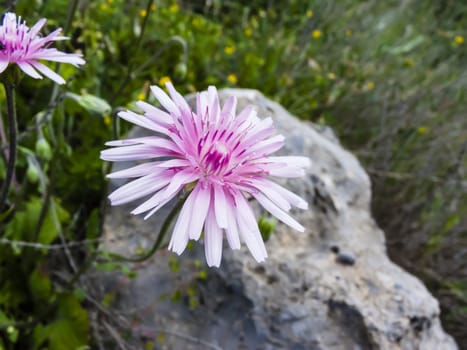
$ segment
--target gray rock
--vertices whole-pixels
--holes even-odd
[[[264,264],[257,264],[246,249],[234,252],[225,247],[221,269],[209,269],[207,279],[199,278],[200,269],[195,262],[204,263],[202,242],[197,243],[180,258],[180,271],[173,273],[167,264],[172,254],[163,249],[150,260],[136,266],[139,275],[133,280],[126,280],[123,287],[117,288],[117,298],[113,307],[133,322],[134,344],[139,344],[144,334],[148,339],[163,333],[165,338],[156,345],[165,349],[333,349],[457,349],[456,343],[443,331],[439,318],[440,311],[438,303],[419,280],[391,262],[387,257],[383,232],[377,227],[370,213],[371,188],[369,178],[355,157],[341,147],[331,130],[298,120],[279,105],[253,90],[227,89],[220,92],[221,96],[236,95],[240,106],[253,103],[259,110],[259,116],[273,116],[278,132],[286,136],[286,145],[280,152],[284,154],[309,156],[314,161],[305,179],[295,179],[281,183],[310,202],[310,210],[292,213],[306,228],[306,233],[298,233],[279,223],[267,244],[269,257]],[[168,210],[146,221],[128,213],[133,206],[111,208],[105,223],[106,249],[130,255],[139,247],[150,247]],[[162,297],[173,294],[178,289],[181,300],[175,303]],[[108,288],[115,287],[115,275],[106,276]],[[200,303],[190,309],[190,301]],[[142,130],[134,130],[132,134],[140,134]]]

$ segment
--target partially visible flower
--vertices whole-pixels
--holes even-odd
[[[146,17],[147,16],[147,12],[146,9],[142,9],[141,11],[140,9],[140,16],[142,17]]]
[[[313,38],[315,39],[319,39],[322,35],[322,31],[317,29],[318,30],[313,30],[312,35]]]
[[[227,80],[231,83],[235,85],[236,83],[237,85],[238,80],[237,76],[234,74],[232,73],[227,76]]]
[[[163,87],[165,87],[167,83],[171,82],[171,80],[168,76],[164,76],[159,79],[158,84]]]
[[[22,71],[33,78],[38,79],[42,79],[41,73],[52,80],[59,84],[66,83],[63,78],[45,65],[39,62],[39,60],[45,60],[72,64],[76,67],[85,63],[80,54],[73,54],[62,52],[50,47],[52,42],[69,39],[67,37],[59,36],[60,28],[56,30],[44,37],[39,36],[39,32],[46,22],[44,18],[40,20],[31,28],[27,27],[24,21],[13,13],[5,13],[0,29],[0,73],[6,70],[9,64],[17,64]]]
[[[170,97],[158,86],[150,87],[153,93],[167,112],[141,101],[136,104],[144,113],[143,115],[128,111],[119,112],[119,117],[154,132],[152,136],[112,141],[105,145],[114,147],[101,152],[101,158],[107,161],[125,161],[152,160],[142,164],[109,174],[108,178],[137,178],[112,192],[109,197],[112,205],[119,205],[150,196],[131,212],[135,214],[146,213],[145,219],[154,214],[184,189],[189,192],[176,222],[168,248],[180,255],[184,251],[190,239],[198,241],[203,231],[206,260],[209,266],[220,266],[224,233],[231,249],[240,249],[240,240],[246,243],[254,258],[259,262],[264,261],[267,254],[249,199],[255,198],[264,208],[277,218],[298,231],[305,231],[303,227],[287,213],[293,206],[303,209],[307,209],[307,203],[297,195],[270,180],[269,176],[292,178],[305,175],[304,169],[310,162],[307,157],[268,156],[283,146],[285,138],[281,135],[274,135],[272,118],[259,119],[251,105],[236,114],[236,97],[230,97],[221,108],[215,86],[196,95],[196,111],[192,110],[182,96],[176,91],[171,83],[166,83]]]
[[[421,135],[424,135],[428,133],[429,131],[429,127],[425,126],[421,126],[417,128],[417,133]]]
[[[229,45],[224,48],[224,52],[228,55],[232,55],[235,51],[236,49],[234,45]]]
[[[308,10],[306,11],[306,15],[308,18],[312,18],[314,14],[312,10]]]
[[[253,30],[249,27],[248,27],[244,29],[244,32],[245,36],[250,37],[252,36],[253,32]]]
[[[456,37],[455,35],[454,42],[459,45],[464,43],[465,40],[463,36],[459,35],[457,35]]]
[[[169,11],[172,13],[177,13],[179,11],[179,7],[178,4],[174,4],[169,7]]]
[[[375,87],[375,83],[371,81],[370,81],[366,83],[366,89],[369,91],[373,90]]]

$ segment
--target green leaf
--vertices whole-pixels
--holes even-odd
[[[41,266],[38,266],[29,277],[29,281],[30,291],[33,299],[34,299],[38,302],[48,302],[52,296],[51,293],[52,288],[51,287],[51,282],[48,276],[42,271]]]
[[[87,222],[87,226],[86,235],[87,239],[96,239],[99,237],[100,229],[99,210],[100,209],[96,208],[92,210],[92,211]]]
[[[0,327],[5,327],[12,324],[13,322],[8,318],[4,312],[0,310]]]
[[[66,97],[76,102],[83,108],[92,115],[103,116],[107,115],[111,113],[111,106],[103,99],[91,94],[78,95],[73,93],[66,93]]]
[[[81,348],[87,345],[87,341],[89,333],[89,322],[87,313],[81,306],[76,297],[72,294],[63,294],[58,297],[58,308],[55,320],[46,326],[38,325],[34,330],[35,349],[39,349],[45,341],[48,341],[48,350],[59,350],[68,349],[73,350]]]
[[[54,197],[50,199],[51,201],[47,214],[42,227],[39,234],[38,242],[44,244],[49,244],[57,238],[62,224],[69,220],[69,215],[67,211],[59,205],[58,200]]]

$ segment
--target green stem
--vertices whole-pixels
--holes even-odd
[[[186,197],[180,199],[173,209],[171,211],[165,220],[162,226],[158,236],[154,244],[150,250],[145,254],[139,257],[134,257],[130,258],[126,257],[113,253],[108,254],[113,258],[118,261],[127,262],[140,262],[144,261],[148,259],[159,249],[166,234],[173,220],[180,210],[183,205],[185,201]]]
[[[4,83],[5,90],[6,94],[7,104],[7,115],[9,134],[9,154],[6,175],[0,194],[0,211],[3,211],[6,205],[6,202],[10,187],[12,181],[16,163],[17,143],[17,120],[16,116],[15,95],[14,86],[8,83]]]
[[[67,17],[63,32],[65,36],[67,34],[68,34],[69,29],[70,29],[73,18],[76,11],[79,0],[73,0],[69,5],[68,10]]]
[[[137,39],[136,48],[132,56],[133,57],[137,57],[139,51],[141,47],[142,41],[145,31],[149,16],[154,0],[148,0],[146,7],[146,15],[143,19],[141,30]],[[113,95],[110,100],[110,105],[113,105],[120,94],[128,83],[132,75],[134,66],[134,60],[130,60],[130,62],[128,66],[127,73],[119,87]]]

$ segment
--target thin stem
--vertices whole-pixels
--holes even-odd
[[[136,58],[141,47],[142,41],[145,31],[149,16],[154,0],[148,0],[146,7],[146,15],[143,19],[142,25],[141,26],[141,30],[137,39],[135,53],[131,56]],[[130,60],[130,62],[128,66],[127,73],[119,87],[113,95],[110,100],[110,104],[113,105],[115,101],[128,83],[132,75],[134,66],[134,60]]]
[[[139,257],[135,257],[129,258],[113,253],[108,254],[113,258],[118,261],[131,262],[141,262],[146,260],[150,258],[160,247],[165,236],[173,220],[180,210],[183,205],[185,201],[186,197],[182,197],[171,211],[165,220],[162,226],[158,236],[154,244],[150,250],[145,254]]]
[[[2,188],[0,196],[0,211],[2,211],[5,207],[8,194],[10,186],[12,181],[16,163],[17,143],[17,120],[16,116],[15,95],[14,86],[5,82],[4,85],[6,94],[7,104],[7,115],[9,135],[9,155],[8,159],[6,177],[4,182]]]
[[[68,10],[67,17],[63,32],[65,36],[67,34],[71,26],[72,21],[79,2],[79,0],[73,0],[69,5]]]

